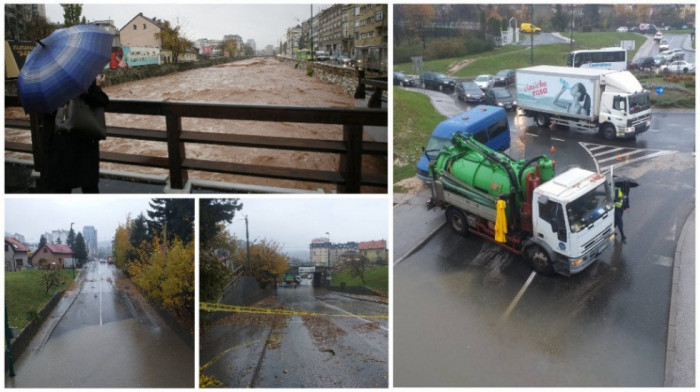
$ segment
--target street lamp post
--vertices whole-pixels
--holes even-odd
[[[75,275],[76,261],[75,256],[74,254],[73,261],[73,269],[72,267],[73,275],[72,273],[74,281],[75,279]],[[72,225],[73,227],[74,222],[71,222],[69,234],[72,230]],[[75,246],[71,244],[72,248],[73,247]],[[72,249],[71,250],[72,252]]]
[[[326,233],[328,236],[328,250],[327,254],[328,254],[327,260],[328,268],[328,275],[327,277],[329,289],[331,286],[331,247],[330,234],[331,233],[327,232]]]

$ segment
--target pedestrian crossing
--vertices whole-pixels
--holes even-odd
[[[618,168],[625,165],[643,160],[671,154],[677,151],[669,150],[637,149],[582,142],[578,142],[588,153],[593,159],[598,172],[603,172],[607,171],[611,168]]]

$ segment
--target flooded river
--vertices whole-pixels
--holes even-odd
[[[303,71],[282,63],[274,58],[256,58],[231,63],[111,86],[103,88],[110,98],[162,101],[190,101],[216,103],[338,107],[355,107],[356,103],[353,97],[349,96],[338,86],[327,83],[315,77],[310,77]],[[192,145],[186,146],[186,157],[192,158],[300,169],[323,170],[338,170],[340,157],[334,154],[214,146]],[[182,118],[183,130],[221,133],[330,140],[342,140],[342,125],[337,125]],[[227,175],[223,174],[190,172],[190,178],[309,190],[333,191],[335,187],[331,185]],[[143,155],[167,157],[167,147],[165,143],[139,141],[115,138],[109,138],[100,144],[101,150]],[[165,117],[106,113],[107,126],[162,130],[166,130]],[[387,174],[387,160],[365,156],[363,160],[363,173]],[[168,174],[163,170],[101,163],[101,169],[116,169],[151,174]],[[7,130],[6,141],[29,141],[28,132]],[[6,109],[6,117],[11,118],[23,117],[23,110],[18,108]],[[371,140],[366,131],[364,140]],[[7,152],[6,156],[18,156]]]

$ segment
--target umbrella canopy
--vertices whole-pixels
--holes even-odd
[[[639,186],[638,182],[633,179],[623,176],[614,176],[613,178],[615,187],[627,188],[625,189],[633,188]]]
[[[91,84],[103,69],[110,59],[113,35],[105,29],[95,25],[76,25],[71,27],[57,30],[48,37],[40,41],[36,48],[29,53],[19,75],[18,82],[19,97],[26,112],[31,113],[49,113],[57,109],[60,105],[77,96],[86,92]]]

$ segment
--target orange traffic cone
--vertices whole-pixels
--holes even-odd
[[[622,158],[620,154],[618,152],[616,159],[618,161],[622,161]]]
[[[550,149],[550,153],[554,153],[556,150],[553,144]]]

